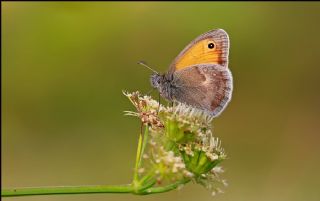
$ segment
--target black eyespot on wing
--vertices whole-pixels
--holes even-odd
[[[215,47],[214,42],[213,44],[212,42],[208,44],[208,48],[211,49],[213,49]]]

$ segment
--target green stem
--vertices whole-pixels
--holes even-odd
[[[183,179],[175,183],[167,185],[167,186],[160,187],[156,187],[150,188],[147,190],[146,189],[146,194],[150,194],[161,193],[167,192],[175,189],[181,185],[185,184],[191,181],[190,179]]]
[[[148,141],[149,127],[147,126],[146,125],[145,130],[143,137],[143,142],[140,155],[140,160],[138,166],[139,167],[140,167],[142,163],[142,159],[145,149],[146,146]]]
[[[22,196],[41,195],[45,195],[66,194],[81,194],[102,193],[132,193],[134,190],[132,186],[130,185],[97,185],[95,186],[68,186],[46,187],[41,187],[23,188],[3,189],[1,192],[1,197],[11,197]]]
[[[134,175],[133,179],[134,177],[134,182],[138,181],[139,180],[138,176],[138,172],[140,161],[141,154],[142,144],[142,133],[140,133],[139,136],[137,151],[136,155],[136,159],[135,168]]]
[[[1,197],[10,197],[25,196],[48,195],[52,195],[65,194],[63,195],[72,194],[86,194],[109,193],[130,193],[138,195],[144,195],[167,192],[175,189],[179,186],[188,183],[191,179],[184,179],[172,184],[161,187],[157,187],[147,188],[146,190],[142,189],[138,193],[135,188],[131,185],[108,185],[86,186],[68,186],[46,187],[41,187],[23,188],[3,189],[1,192]]]
[[[139,180],[139,184],[140,182],[143,186],[146,182],[149,183],[148,181],[153,180],[155,179],[153,178],[155,175],[154,170],[155,172],[155,168],[153,166],[153,168],[149,170],[148,174],[147,174]]]

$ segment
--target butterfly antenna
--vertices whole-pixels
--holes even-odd
[[[150,67],[144,62],[142,61],[140,61],[137,63],[147,68],[157,74],[159,74],[159,73]]]

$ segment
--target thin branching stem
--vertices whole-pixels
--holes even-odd
[[[183,185],[191,181],[190,179],[183,179],[176,182],[177,183],[170,184],[166,186],[158,187],[153,187],[149,189],[146,191],[148,195],[149,194],[162,193],[170,191],[175,189],[182,185]]]
[[[61,186],[43,187],[21,188],[3,189],[1,192],[1,197],[11,197],[26,196],[47,195],[51,195],[84,194],[88,194],[111,193],[128,193],[144,195],[159,193],[163,193],[178,188],[179,186],[189,182],[189,179],[185,179],[177,182],[176,183],[161,187],[153,187],[149,188],[143,187],[137,192],[135,188],[131,184],[125,185],[108,185],[86,186]]]
[[[41,187],[23,188],[3,189],[1,192],[1,196],[4,197],[9,197],[39,195],[45,195],[66,194],[82,194],[103,193],[132,193],[133,189],[132,185],[128,184],[130,185],[108,185],[86,186],[63,186]]]
[[[140,168],[142,164],[142,161],[143,155],[145,151],[146,146],[147,146],[149,131],[149,127],[147,126],[146,125],[145,130],[143,137],[143,142],[140,155],[140,160],[138,166]]]
[[[140,133],[139,136],[138,145],[137,149],[136,158],[135,167],[134,174],[133,179],[134,177],[134,182],[137,182],[139,180],[138,175],[138,171],[140,162],[141,152],[142,146],[142,142],[143,136],[142,138],[142,133]]]

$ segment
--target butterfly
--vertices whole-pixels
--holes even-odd
[[[207,32],[199,36],[189,43],[173,61],[166,73],[162,74],[156,72],[152,74],[150,79],[152,87],[157,89],[162,97],[173,102],[181,102],[204,111],[215,117],[219,115],[226,107],[231,99],[233,87],[233,80],[231,72],[228,67],[229,41],[229,35],[222,29],[216,29]]]

